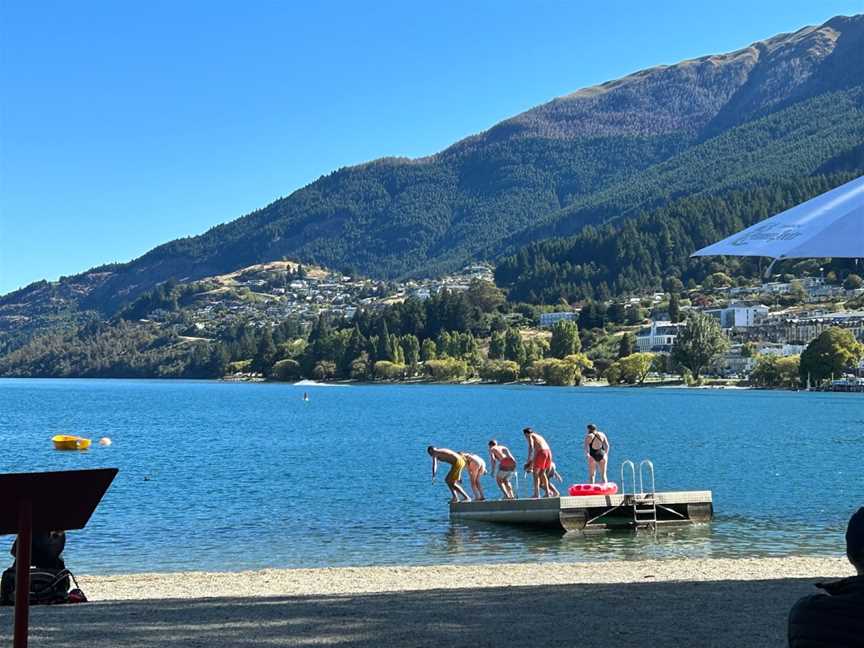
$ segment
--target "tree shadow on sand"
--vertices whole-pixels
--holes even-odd
[[[122,601],[33,608],[31,616],[31,646],[104,648],[174,646],[373,646],[382,648],[436,646],[566,646],[589,645],[613,647],[642,646],[784,646],[788,610],[798,597],[816,591],[812,584],[820,579],[782,579],[754,581],[658,582],[619,584],[506,587],[351,595]],[[0,629],[5,643],[11,628],[11,608],[0,612]]]

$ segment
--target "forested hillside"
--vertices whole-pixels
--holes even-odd
[[[560,300],[606,299],[617,294],[642,292],[661,289],[664,278],[677,277],[685,284],[690,280],[700,283],[708,274],[720,271],[735,276],[755,276],[759,270],[759,260],[742,258],[688,258],[693,251],[751,225],[766,217],[791,207],[856,177],[848,172],[765,182],[752,189],[726,191],[713,195],[689,197],[675,200],[663,207],[643,212],[632,218],[584,228],[579,234],[571,237],[550,239],[531,244],[499,262],[495,275],[497,284],[508,288],[510,300],[534,303],[556,303]]]
[[[516,116],[429,157],[416,160],[384,159],[337,171],[253,213],[197,236],[166,243],[132,262],[99,268],[52,284],[39,283],[0,299],[0,319],[19,327],[33,326],[32,312],[47,321],[59,313],[94,310],[108,316],[167,278],[188,281],[287,256],[336,268],[351,268],[369,276],[386,278],[437,274],[479,259],[496,261],[542,239],[577,235],[588,225],[585,236],[613,237],[627,218],[660,218],[669,228],[690,232],[699,226],[687,223],[701,209],[757,190],[807,194],[811,177],[839,172],[861,173],[864,134],[864,16],[835,18],[823,25],[762,41],[735,52],[656,67],[560,98]],[[605,281],[609,291],[624,290],[645,273],[653,278],[665,263],[640,253],[620,267],[606,257],[606,271],[566,271],[564,283],[578,285]],[[519,280],[512,273],[519,264],[507,261],[500,277],[527,297],[539,275]],[[577,257],[583,248],[570,241],[548,244],[570,246],[566,262],[582,267],[600,260]],[[756,216],[743,206],[727,212],[743,224]],[[686,242],[683,238],[674,260],[682,273]],[[714,223],[716,232],[731,232],[733,221]],[[562,291],[572,295],[587,294],[585,286]],[[786,202],[772,198],[759,213]],[[835,181],[827,177],[813,179],[813,187]],[[540,254],[554,264],[556,255]]]

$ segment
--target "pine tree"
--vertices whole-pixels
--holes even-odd
[[[680,307],[679,298],[677,293],[672,293],[670,297],[668,309],[670,320],[672,323],[676,323],[680,321],[681,312]]]

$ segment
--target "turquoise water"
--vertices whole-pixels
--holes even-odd
[[[432,385],[307,387],[186,381],[0,380],[0,472],[117,466],[121,471],[87,529],[70,534],[66,561],[78,571],[94,573],[305,566],[643,558],[671,556],[726,556],[842,553],[843,531],[850,512],[864,503],[864,398],[859,394],[663,389],[559,388]],[[592,421],[611,436],[614,472],[622,459],[650,457],[656,465],[658,490],[712,489],[717,517],[714,523],[652,534],[602,533],[561,535],[479,523],[450,523],[444,484],[430,482],[429,444],[482,452],[491,435],[510,446],[521,459],[526,454],[520,429],[529,424],[548,438],[567,484],[585,480],[581,431]],[[54,452],[49,438],[59,432],[113,438],[113,446],[78,453]],[[498,495],[490,477],[485,483],[488,495]]]

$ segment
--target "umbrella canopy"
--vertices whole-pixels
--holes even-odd
[[[796,258],[864,258],[864,175],[854,180],[762,221],[742,231],[697,251],[690,256],[709,256],[716,255],[768,257],[773,259]]]

